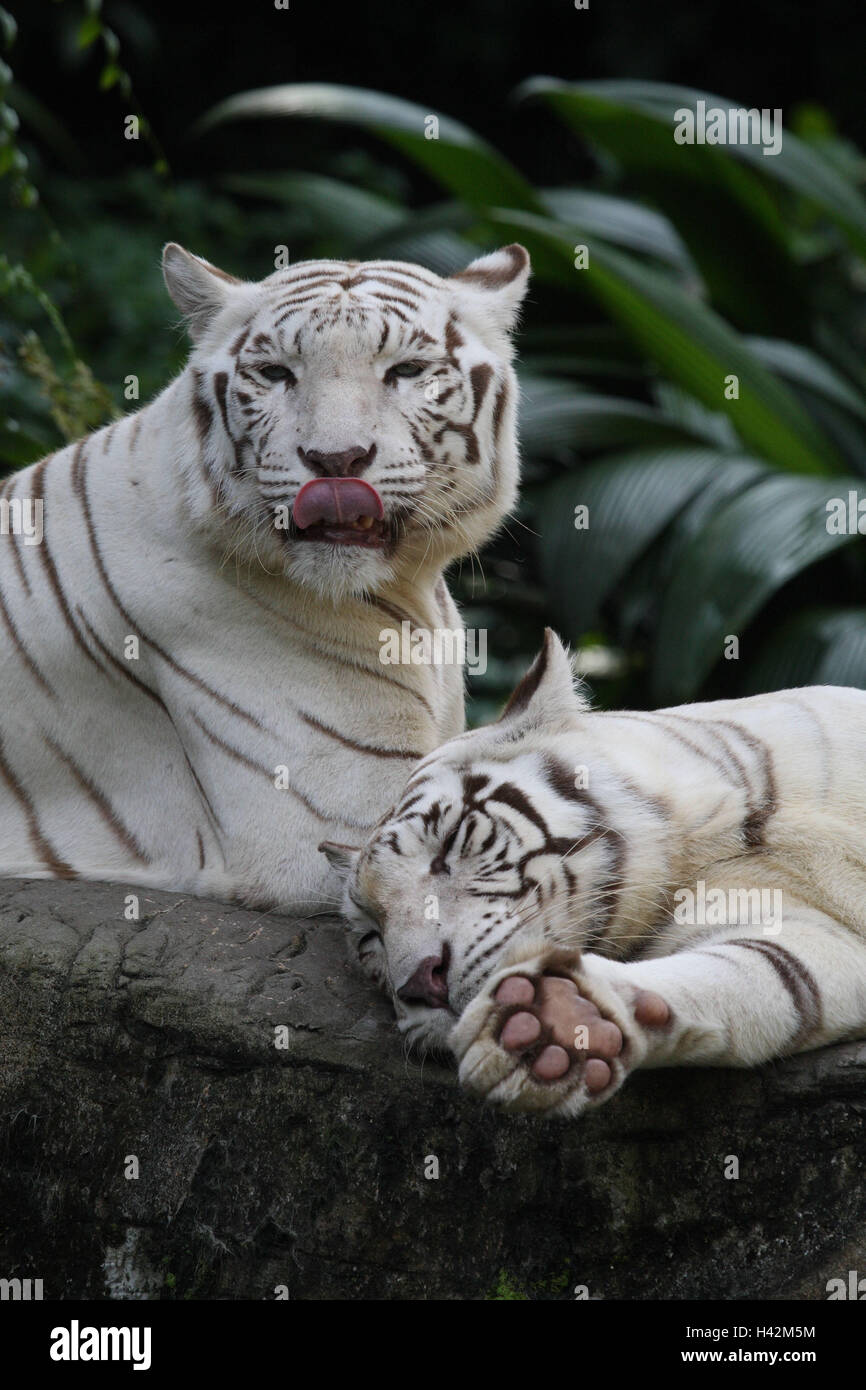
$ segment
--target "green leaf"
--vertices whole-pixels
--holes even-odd
[[[200,134],[225,121],[250,118],[299,117],[336,121],[368,129],[393,145],[450,190],[474,206],[493,202],[528,209],[540,209],[541,204],[533,188],[504,157],[471,130],[450,118],[389,94],[346,86],[312,83],[283,85],[244,92],[223,101],[206,113],[193,129]],[[428,133],[436,130],[435,138],[428,138]]]
[[[866,609],[810,608],[795,615],[774,633],[762,650],[753,656],[746,667],[744,693],[755,693],[814,684],[848,686],[866,689]]]
[[[220,180],[221,186],[236,194],[267,199],[307,213],[315,230],[320,233],[331,234],[339,232],[360,240],[376,236],[405,222],[405,212],[401,206],[382,196],[333,178],[310,173],[253,173],[226,176]]]
[[[657,403],[667,416],[689,433],[726,450],[736,449],[737,437],[729,417],[717,410],[711,410],[677,385],[661,377],[652,384],[652,393]]]
[[[723,506],[683,551],[664,596],[655,638],[652,680],[655,699],[676,703],[693,698],[702,682],[723,654],[724,639],[729,635],[743,637],[748,624],[765,602],[793,577],[824,556],[852,542],[857,536],[828,533],[826,503],[833,497],[846,497],[856,478],[819,479],[772,474]]]
[[[657,258],[697,281],[699,277],[696,266],[677,231],[666,217],[631,200],[596,192],[561,188],[540,190],[540,195],[551,216],[564,226],[574,223],[582,229],[629,250]]]
[[[666,535],[662,553],[657,556],[653,582],[656,593],[661,592],[680,563],[685,550],[710,523],[715,514],[734,497],[742,495],[761,478],[768,476],[770,470],[766,464],[747,456],[727,454],[719,460],[719,466],[679,514]]]
[[[593,131],[597,138],[606,121],[610,130],[622,127],[624,112],[633,116],[633,146],[644,137],[651,121],[669,134],[667,144],[653,142],[653,157],[660,160],[662,169],[676,167],[673,162],[685,154],[698,155],[709,177],[719,177],[724,163],[745,165],[763,179],[772,180],[797,193],[845,231],[854,249],[866,256],[866,201],[853,183],[842,175],[821,153],[785,129],[779,154],[765,157],[761,144],[734,144],[723,147],[676,145],[673,139],[676,110],[687,108],[694,110],[699,99],[711,106],[730,108],[736,103],[697,89],[642,81],[602,81],[571,85],[554,79],[540,78],[526,82],[517,92],[523,99],[543,97],[578,124],[596,114]],[[742,200],[751,200],[757,212],[759,195],[754,184],[742,185]],[[765,201],[760,214],[770,228],[774,216]],[[730,172],[720,175],[733,191]]]
[[[448,201],[406,215],[402,222],[366,240],[360,245],[358,253],[361,259],[389,258],[421,263],[438,274],[446,276],[464,268],[483,251],[466,236],[459,235],[457,231],[471,232],[476,221],[475,215],[464,204]]]
[[[564,325],[547,323],[540,327],[527,326],[520,334],[520,364],[528,374],[573,376],[580,378],[596,376],[642,381],[648,372],[646,363],[617,326],[609,323]]]
[[[588,268],[576,272],[573,267],[572,241],[557,224],[529,213],[493,209],[486,217],[504,236],[522,240],[534,258],[560,282],[568,280],[573,288],[586,290],[601,302],[653,362],[710,409],[727,413],[740,439],[764,457],[791,472],[818,473],[842,470],[845,465],[833,446],[788,388],[762,365],[741,336],[707,306],[685,294],[667,275],[599,243],[591,245]],[[739,399],[725,399],[725,380],[733,374],[739,379]]]
[[[17,23],[13,16],[4,8],[0,8],[0,38],[4,47],[8,49],[13,46],[17,35]]]
[[[647,84],[627,82],[594,82],[573,84],[542,78],[525,83],[517,92],[524,99],[543,98],[569,127],[614,158],[634,188],[666,213],[689,248],[711,292],[714,302],[741,324],[760,330],[803,334],[807,326],[801,270],[791,254],[786,224],[764,181],[723,148],[705,145],[678,145],[674,139],[674,110],[687,105],[685,98],[644,99]],[[737,247],[749,247],[748,257],[736,254]],[[753,273],[756,263],[763,268],[758,280]],[[659,87],[664,94],[681,90]]]
[[[749,338],[749,346],[762,362],[798,389],[799,399],[848,464],[862,474],[866,474],[866,398],[838,369],[816,353],[797,344],[773,339]]]
[[[686,504],[719,472],[737,460],[713,448],[690,447],[635,451],[606,460],[557,480],[539,493],[534,513],[541,538],[539,553],[546,584],[560,622],[575,640],[597,622],[601,605],[642,553],[655,541]],[[588,506],[588,529],[575,530],[575,506]]]
[[[90,46],[100,35],[102,31],[102,21],[98,15],[89,15],[82,20],[79,26],[77,34],[77,45],[79,49],[84,49]]]
[[[745,339],[752,351],[766,366],[798,387],[804,387],[826,397],[830,401],[847,410],[866,422],[866,401],[846,378],[824,359],[817,354],[799,345],[782,340],[751,337]]]
[[[533,376],[525,372],[521,376],[520,436],[523,449],[529,454],[546,455],[570,448],[677,444],[684,441],[705,440],[706,434],[679,423],[653,407],[624,398],[587,392],[569,380],[545,376]]]

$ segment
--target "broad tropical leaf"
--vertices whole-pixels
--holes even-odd
[[[645,552],[684,507],[721,470],[735,461],[712,447],[691,447],[635,451],[608,458],[577,473],[562,477],[536,494],[534,512],[542,543],[539,548],[543,574],[560,622],[575,640],[598,621],[601,605],[641,554]],[[586,506],[588,524],[584,530],[576,528],[576,507]]]
[[[539,263],[552,270],[560,282],[570,275],[571,285],[595,296],[653,361],[706,406],[727,412],[741,440],[767,459],[791,471],[818,473],[839,470],[844,466],[835,449],[787,387],[758,361],[744,340],[706,305],[684,293],[668,276],[609,247],[592,243],[587,269],[574,270],[571,240],[558,225],[532,214],[493,209],[487,217],[505,235],[522,240]],[[727,399],[724,383],[736,376],[739,394],[737,399]]]
[[[811,608],[798,613],[780,627],[746,666],[745,694],[814,684],[853,686],[866,690],[866,608],[845,609]]]
[[[715,663],[722,658],[725,638],[738,636],[743,660],[749,660],[746,629],[757,612],[785,583],[824,556],[863,537],[833,534],[828,528],[827,502],[833,497],[847,498],[849,489],[857,487],[857,478],[819,479],[772,474],[723,505],[680,554],[679,563],[665,591],[654,644],[653,691],[656,700],[676,703],[693,698]]]
[[[520,438],[525,452],[536,455],[555,455],[566,449],[592,448],[645,444],[659,445],[706,441],[708,434],[668,416],[661,410],[629,399],[584,391],[568,380],[550,376],[533,376],[523,372],[521,378]]]
[[[380,92],[340,85],[311,83],[282,85],[239,93],[213,107],[197,124],[196,131],[201,134],[223,122],[238,119],[280,117],[301,117],[342,122],[366,128],[393,145],[470,205],[501,203],[530,210],[543,207],[534,189],[510,163],[479,136],[458,122],[405,100]]]

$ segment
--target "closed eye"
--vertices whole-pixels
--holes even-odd
[[[362,945],[371,938],[382,939],[381,924],[367,906],[359,901],[350,890],[349,897],[360,916],[365,920],[357,925],[368,927],[365,933],[358,944]]]

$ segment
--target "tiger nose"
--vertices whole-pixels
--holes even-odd
[[[305,450],[299,446],[298,453],[302,462],[319,477],[336,477],[359,476],[369,468],[376,456],[376,445],[372,444],[369,448],[354,446],[338,452],[325,452],[313,449]]]
[[[423,959],[409,978],[397,991],[397,997],[406,1002],[423,1003],[432,1008],[448,1008],[449,1002],[447,979],[450,956],[450,951],[447,943],[442,949],[442,956],[429,956]]]

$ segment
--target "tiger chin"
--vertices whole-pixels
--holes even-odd
[[[192,352],[181,374],[149,404],[6,479],[0,492],[12,518],[41,503],[44,532],[38,545],[12,528],[0,541],[0,875],[83,878],[186,891],[263,908],[307,910],[333,906],[339,885],[315,847],[321,839],[365,836],[398,794],[413,764],[464,727],[462,669],[383,663],[383,637],[396,628],[462,630],[444,579],[446,565],[483,544],[514,505],[519,473],[512,332],[529,280],[529,255],[516,245],[482,256],[451,277],[393,260],[300,262],[248,284],[171,243],[162,256],[165,284],[192,337]]]
[[[417,765],[393,811],[359,849],[322,845],[345,879],[343,907],[363,968],[392,995],[401,1029],[414,1044],[456,1057],[463,1087],[510,1110],[574,1117],[610,1099],[634,1069],[686,1065],[752,1067],[775,1058],[866,1035],[866,692],[848,688],[816,687],[656,711],[595,712],[574,684],[569,657],[550,630],[542,650],[496,723],[457,736]]]

